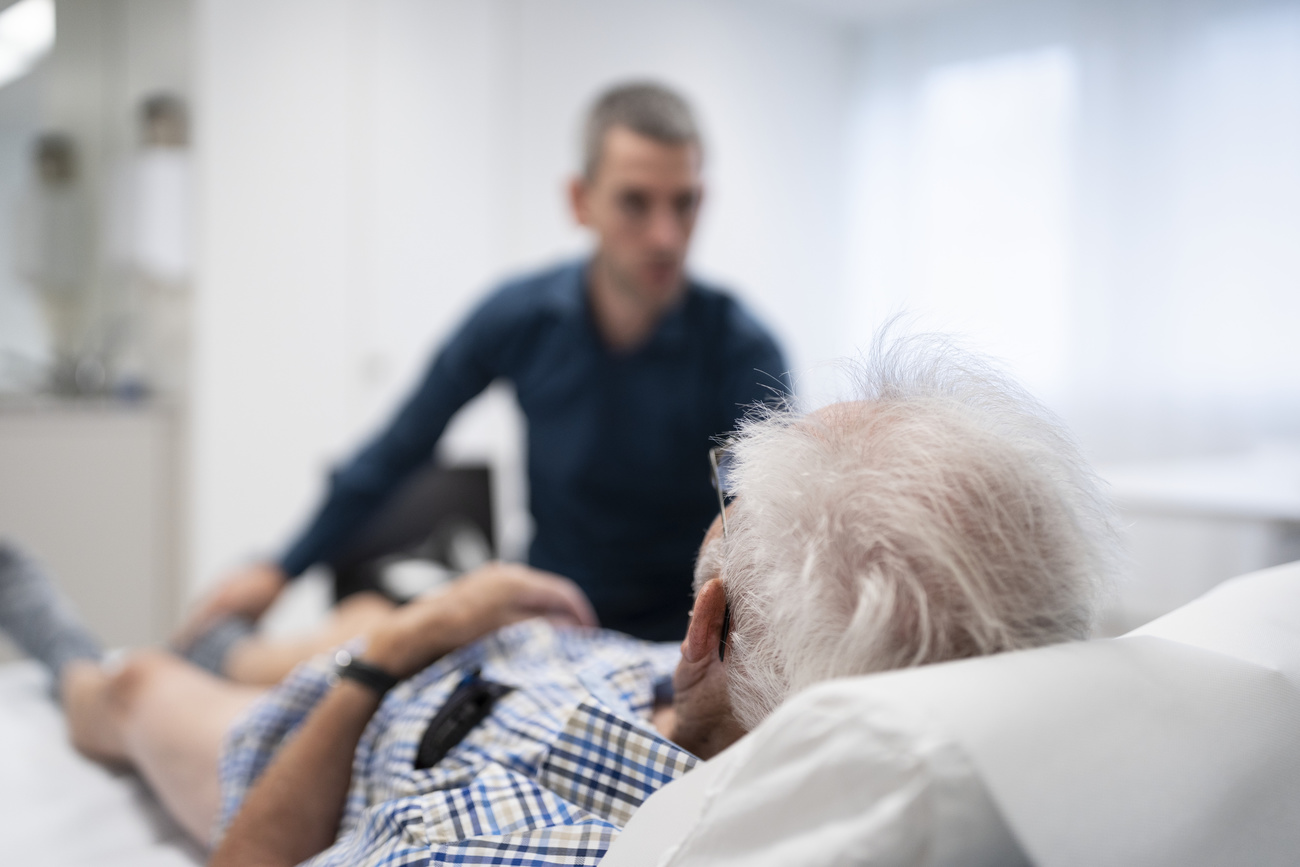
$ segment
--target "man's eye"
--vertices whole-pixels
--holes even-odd
[[[642,216],[648,211],[648,202],[645,196],[637,193],[630,193],[622,196],[620,202],[623,211],[630,216]]]
[[[689,216],[693,211],[696,205],[697,198],[694,193],[688,193],[677,196],[673,202],[674,209],[678,215],[682,217]]]

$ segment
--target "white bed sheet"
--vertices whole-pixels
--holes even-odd
[[[112,772],[78,755],[68,743],[63,715],[47,692],[46,677],[36,662],[25,661],[0,664],[0,862],[28,867],[196,867],[204,862],[204,853],[165,813],[135,774]]]

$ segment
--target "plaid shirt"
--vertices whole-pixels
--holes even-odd
[[[645,797],[694,766],[696,758],[660,736],[648,725],[656,690],[668,677],[679,653],[675,645],[651,644],[611,632],[554,628],[536,619],[509,627],[443,658],[390,692],[366,729],[354,754],[351,785],[335,845],[306,862],[312,865],[395,865],[441,863],[488,865],[595,865]],[[222,835],[254,781],[330,687],[331,666],[323,659],[304,665],[252,707],[228,734],[221,760],[222,813],[216,836]],[[483,678],[515,688],[496,702],[490,715],[431,769],[413,767],[420,740],[431,719],[471,667],[481,667]]]

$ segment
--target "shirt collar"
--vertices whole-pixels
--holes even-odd
[[[563,275],[564,291],[560,294],[561,308],[566,317],[579,326],[588,329],[599,345],[603,345],[598,334],[590,307],[588,292],[588,273],[593,259],[589,257],[572,263]],[[695,282],[686,275],[686,288],[677,304],[664,314],[648,341],[630,354],[637,355],[652,349],[674,350],[683,346],[688,336],[687,310],[691,297],[695,291]]]
[[[656,733],[637,726],[615,714],[595,700],[581,702],[572,714],[540,767],[538,783],[565,800],[622,829],[648,796],[693,768],[699,759]]]

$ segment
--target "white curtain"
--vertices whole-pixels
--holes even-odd
[[[849,256],[850,322],[859,343],[890,311],[911,310],[925,323],[967,332],[975,344],[1002,357],[1071,421],[1100,459],[1124,459],[1241,447],[1272,438],[1300,438],[1300,2],[1243,0],[1075,0],[1071,2],[973,2],[870,27],[863,32],[857,85]]]

